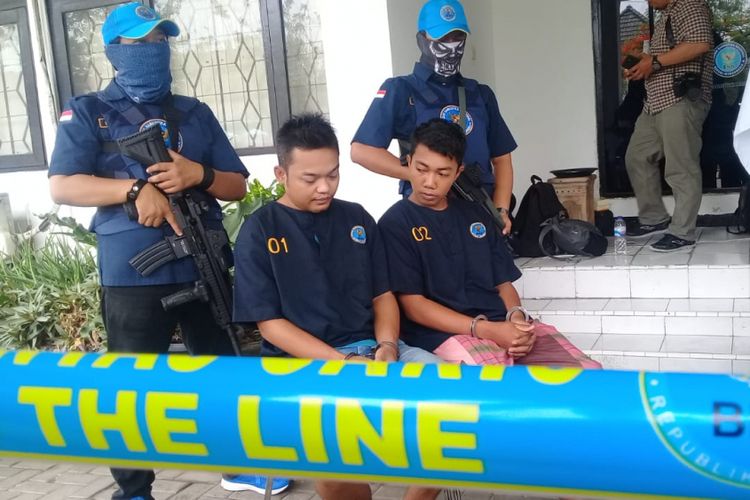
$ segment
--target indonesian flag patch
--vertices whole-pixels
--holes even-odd
[[[382,89],[380,90],[378,90],[375,96],[376,99],[381,99],[385,97],[386,95],[386,90]]]
[[[73,111],[71,110],[64,110],[60,116],[59,121],[60,122],[67,122],[72,120],[73,116]]]

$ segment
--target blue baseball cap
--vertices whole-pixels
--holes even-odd
[[[457,30],[469,34],[470,32],[468,24],[463,7],[458,0],[428,0],[423,6],[419,13],[418,24],[418,31],[425,31],[430,38],[434,39],[438,39],[453,31]]]
[[[102,35],[105,45],[109,44],[119,37],[134,39],[145,37],[157,27],[161,28],[166,36],[177,37],[180,33],[179,27],[172,21],[163,19],[152,9],[138,2],[132,2],[118,7],[109,14],[102,27]]]

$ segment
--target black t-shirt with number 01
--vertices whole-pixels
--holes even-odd
[[[235,248],[234,322],[245,323],[276,319],[285,319],[332,346],[337,347],[374,337],[373,299],[389,290],[386,255],[375,221],[360,205],[334,199],[329,209],[320,213],[302,212],[275,202],[263,207],[247,219],[240,232]],[[262,355],[285,355],[283,351],[264,340],[261,351]]]
[[[439,211],[417,205],[409,200],[400,200],[386,212],[378,223],[387,251],[392,291],[397,294],[418,294],[468,316],[485,315],[491,320],[504,320],[506,308],[498,293],[497,286],[503,283],[516,281],[521,275],[506,246],[490,220],[478,207],[462,199],[451,199],[448,208]],[[406,343],[432,351],[449,338],[449,334],[414,323],[402,315],[401,336]]]

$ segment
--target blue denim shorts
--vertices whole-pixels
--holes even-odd
[[[413,362],[427,364],[433,364],[443,362],[440,358],[433,354],[420,348],[409,346],[399,339],[398,346],[400,355],[398,361],[405,362]],[[355,353],[356,355],[368,357],[372,356],[377,343],[373,340],[363,340],[335,348],[343,354]]]

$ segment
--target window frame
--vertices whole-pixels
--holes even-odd
[[[260,0],[260,15],[264,46],[264,55],[268,85],[269,104],[272,131],[274,135],[281,124],[291,116],[291,99],[289,87],[283,14],[283,0]],[[47,0],[57,79],[57,87],[61,108],[72,96],[72,81],[69,63],[65,29],[63,20],[66,12],[107,6],[125,2],[121,0]],[[262,147],[234,148],[239,156],[251,156],[269,154],[275,154],[275,149],[272,145]],[[155,0],[139,0],[144,5],[155,6]]]
[[[24,0],[12,0],[0,3],[0,24],[17,24],[19,38],[21,65],[24,81],[24,88],[26,96],[26,108],[29,124],[29,130],[32,151],[29,153],[0,156],[0,173],[33,170],[41,170],[46,168],[46,160],[39,108],[39,99],[37,90],[31,35],[26,7]]]
[[[47,4],[56,78],[56,83],[59,99],[60,113],[68,101],[72,98],[72,77],[69,65],[69,49],[65,32],[64,19],[65,14],[72,11],[108,6],[127,2],[127,0],[48,0]],[[98,35],[96,33],[93,40],[97,39]]]
[[[612,120],[619,104],[619,82],[618,78],[619,62],[618,32],[607,28],[613,26],[617,26],[618,12],[618,2],[603,0],[591,0],[595,83],[595,93],[597,128],[597,143],[600,185],[600,195],[605,198],[618,197],[631,197],[635,194],[631,191],[622,192],[609,189],[608,176],[608,166],[606,157],[605,124]]]

